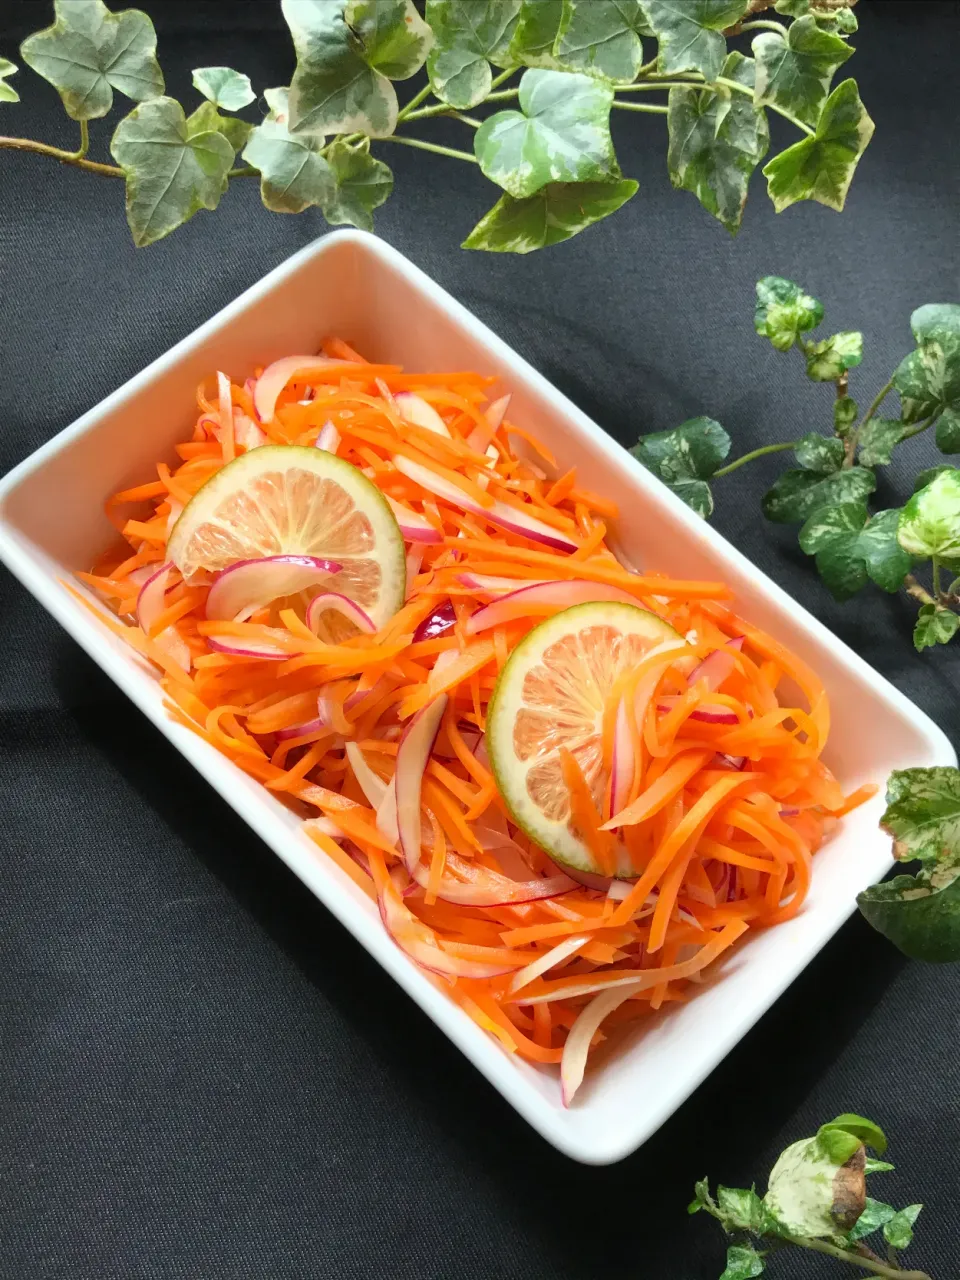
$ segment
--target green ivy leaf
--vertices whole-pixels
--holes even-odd
[[[460,110],[469,109],[484,101],[491,90],[492,76],[490,63],[505,68],[514,65],[508,50],[516,28],[522,0],[427,0],[425,15],[434,35],[435,43],[428,56],[427,67],[433,91],[441,100]]]
[[[853,51],[843,39],[820,29],[814,17],[808,14],[800,18],[787,29],[784,36],[766,30],[753,40],[752,47],[757,66],[756,101],[758,105],[768,104],[783,109],[811,126],[816,124],[828,95],[830,83],[836,69],[852,55]]]
[[[644,61],[640,33],[648,29],[639,0],[564,0],[562,18],[554,48],[556,58],[566,68],[616,83],[634,81]]]
[[[333,225],[349,224],[368,231],[373,231],[373,210],[383,204],[390,196],[393,186],[393,173],[387,165],[369,154],[369,144],[366,140],[358,147],[349,146],[343,140],[337,139],[326,149],[325,155],[334,179],[334,192],[322,205],[324,217]]]
[[[855,1113],[843,1113],[821,1126],[818,1135],[822,1141],[825,1135],[833,1131],[842,1132],[855,1138],[859,1144],[870,1147],[882,1156],[887,1148],[887,1138],[881,1127],[871,1120]]]
[[[902,876],[871,886],[860,894],[856,901],[866,921],[910,958],[932,963],[952,963],[960,960],[960,875],[954,866],[951,878],[936,886],[930,875]]]
[[[633,180],[622,179],[589,183],[550,183],[535,194],[520,201],[505,194],[481,220],[463,243],[462,248],[525,254],[566,240],[618,210],[636,193],[639,184]]]
[[[0,57],[0,101],[11,102],[16,102],[20,100],[18,92],[6,82],[7,78],[18,71],[17,65],[8,59]]]
[[[896,1210],[891,1206],[867,1197],[864,1208],[854,1227],[848,1233],[847,1238],[850,1242],[854,1243],[872,1234],[895,1216]]]
[[[960,324],[960,306],[953,304],[929,304],[914,311],[911,317],[911,326],[918,348],[905,358],[894,373],[894,384],[901,397],[904,423],[915,423],[934,416],[940,417],[937,427],[937,444],[946,452],[960,452]]]
[[[719,1280],[752,1280],[763,1273],[765,1266],[762,1255],[751,1245],[745,1244],[729,1246],[727,1252],[726,1267]]]
[[[940,475],[944,473],[957,471],[957,469],[947,464],[943,464],[921,471],[915,478],[914,483],[913,492],[916,493],[925,488],[935,479]],[[960,478],[960,472],[958,472],[958,478]]]
[[[818,300],[804,293],[798,284],[780,277],[768,276],[758,281],[756,287],[757,299],[754,318],[755,329],[758,334],[768,338],[776,350],[785,351],[792,347],[800,334],[816,327],[823,320],[823,306]]]
[[[563,0],[522,0],[521,10],[509,50],[511,62],[522,66],[552,69],[559,69],[560,65],[555,55],[554,50],[563,16]]]
[[[919,860],[928,868],[935,866],[946,850],[960,849],[960,771],[951,767],[942,766],[894,771],[888,780],[886,796],[887,807],[879,825],[894,838],[894,855],[901,861]]]
[[[187,131],[190,136],[205,132],[217,132],[223,135],[233,148],[234,154],[243,148],[253,128],[250,124],[235,117],[222,116],[212,102],[206,101],[187,118]]]
[[[900,1250],[907,1248],[913,1241],[913,1226],[923,1207],[923,1204],[913,1204],[902,1209],[883,1224],[883,1234],[886,1241],[892,1248]]]
[[[809,344],[805,351],[807,376],[813,381],[834,381],[840,378],[847,370],[860,364],[862,357],[863,340],[860,332],[842,332],[820,342]]]
[[[164,237],[202,208],[214,210],[228,185],[227,175],[235,156],[235,148],[220,130],[209,128],[201,115],[186,119],[179,103],[168,97],[153,98],[137,107],[118,125],[110,144],[111,154],[123,170],[126,181],[126,214],[136,246],[143,247]]]
[[[855,169],[874,131],[874,124],[861,102],[855,80],[842,82],[826,100],[813,136],[806,137],[770,160],[762,171],[768,180],[768,192],[777,212],[781,212],[798,201],[812,199],[838,211],[842,210]]]
[[[835,6],[832,0],[827,0],[823,3],[817,3],[817,0],[776,0],[774,7],[777,12],[796,18],[801,18],[808,14],[812,15],[819,26],[826,30],[849,36],[857,31],[858,23],[851,6]],[[857,1],[851,0],[851,5]]]
[[[156,57],[156,35],[152,22],[146,14],[135,9],[113,13],[99,0],[55,0],[53,25],[28,37],[20,46],[24,61],[58,90],[69,117],[79,121],[104,117],[113,105],[113,88],[139,103],[163,94],[164,79]]]
[[[726,44],[722,32],[743,16],[744,0],[641,0],[642,9],[649,25],[659,40],[658,71],[665,73],[699,71],[707,82],[714,82],[720,74],[726,51]]]
[[[892,1163],[867,1157],[865,1161],[865,1174],[880,1173],[889,1171],[893,1171],[895,1167]]]
[[[519,111],[501,111],[488,118],[475,134],[475,153],[483,173],[517,199],[527,198],[550,182],[587,182],[620,176],[608,125],[613,98],[613,88],[588,76],[536,69],[525,71],[519,86]]]
[[[901,546],[912,555],[924,558],[935,556],[951,561],[960,559],[960,472],[951,469],[942,472],[925,488],[912,495],[902,511],[898,529],[898,538]]]
[[[270,114],[252,133],[243,151],[243,159],[261,173],[261,198],[266,208],[276,213],[299,213],[311,206],[323,206],[333,199],[336,182],[331,166],[322,153],[324,137],[307,134],[292,134],[288,128],[288,103],[286,90],[268,90],[265,96],[272,109]]]
[[[391,81],[410,78],[424,63],[432,44],[432,33],[410,0],[282,0],[282,9],[293,38],[298,63],[290,88],[290,133],[295,134],[360,132],[377,138],[394,132],[398,110],[397,96]]]
[[[767,518],[776,523],[798,523],[806,520],[818,507],[862,503],[876,487],[875,474],[868,468],[856,466],[822,477],[808,470],[788,470],[781,475],[762,500],[762,508]]]
[[[706,1206],[712,1204],[712,1198],[710,1194],[708,1179],[705,1178],[698,1181],[695,1185],[695,1193],[694,1198],[690,1203],[687,1210],[690,1215],[697,1213]]]
[[[717,1199],[720,1209],[726,1220],[724,1225],[727,1229],[734,1228],[760,1233],[764,1226],[767,1214],[762,1201],[754,1189],[739,1189],[720,1186],[717,1189]]]
[[[859,411],[856,403],[848,394],[834,400],[833,418],[835,433],[844,438],[858,418]]]
[[[727,456],[731,445],[730,437],[719,423],[707,417],[698,417],[685,422],[675,429],[645,435],[629,452],[656,475],[689,506],[701,516],[707,517],[713,512],[713,498],[708,482]]]
[[[195,69],[192,74],[193,86],[208,100],[224,110],[234,112],[239,110],[253,102],[255,98],[249,77],[228,67],[215,66]]]
[[[904,423],[897,419],[873,418],[866,423],[860,432],[858,444],[859,448],[859,459],[862,465],[868,466],[885,465],[890,463],[894,449],[903,438],[906,428]]]
[[[896,592],[912,565],[912,559],[900,546],[897,540],[898,509],[881,511],[868,520],[865,506],[861,502],[819,507],[810,515],[800,531],[799,542],[805,552],[816,557],[817,569],[823,581],[838,600],[848,599],[865,585],[868,578],[885,591]]]
[[[668,167],[672,186],[690,191],[696,195],[702,205],[733,234],[738,230],[742,219],[750,178],[769,148],[769,133],[765,113],[756,108],[752,100],[741,94],[719,93],[713,89],[683,86],[671,89],[669,95],[668,132],[669,136]],[[752,87],[754,70],[752,61],[733,51],[724,61],[722,75]]]
[[[810,433],[798,441],[794,451],[799,465],[806,470],[812,471],[822,475],[828,475],[840,469],[844,458],[844,447],[842,441],[834,437],[826,437],[817,433]]]

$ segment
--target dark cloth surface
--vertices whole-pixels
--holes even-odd
[[[960,1135],[959,970],[910,964],[855,918],[676,1116],[634,1157],[607,1170],[577,1167],[538,1139],[11,578],[0,573],[0,991],[0,1276],[8,1280],[305,1280],[321,1277],[712,1280],[722,1272],[723,1238],[714,1223],[684,1213],[694,1180],[707,1172],[732,1185],[761,1181],[780,1149],[840,1111],[872,1115],[888,1130],[897,1167],[874,1192],[899,1204],[925,1201],[914,1262],[941,1280],[960,1272],[960,1234],[953,1200]],[[775,217],[758,180],[740,238],[732,239],[666,178],[663,121],[642,116],[614,120],[622,167],[642,188],[624,211],[565,246],[525,258],[464,253],[457,245],[496,194],[474,168],[393,145],[379,149],[396,170],[396,194],[378,216],[378,231],[464,302],[622,442],[705,411],[728,426],[739,452],[822,425],[830,391],[807,384],[798,358],[776,354],[751,331],[753,281],[769,272],[797,278],[826,303],[829,329],[863,328],[867,354],[852,383],[863,404],[910,345],[908,313],[924,301],[958,300],[957,5],[864,3],[852,70],[878,126],[842,216],[811,204]],[[221,204],[147,251],[134,251],[123,218],[121,184],[6,151],[0,152],[0,469],[5,471],[326,227],[316,214],[280,218],[262,210],[254,183],[234,183]],[[764,523],[757,499],[783,463],[774,457],[718,485],[717,527],[957,737],[960,649],[913,654],[909,603],[874,591],[839,607],[814,578],[790,531]],[[248,71],[258,89],[288,81],[292,54],[275,5],[194,3],[151,6],[170,92],[191,102],[190,68],[223,63]],[[15,80],[25,102],[0,106],[2,129],[73,147],[75,134],[52,89],[25,69]],[[0,9],[0,55],[48,18],[47,4],[6,2]],[[904,499],[913,470],[937,460],[925,436],[879,482],[885,505]],[[842,1272],[831,1260],[800,1255],[773,1263],[770,1274],[814,1279]],[[462,146],[460,125],[432,123],[420,135]],[[109,126],[93,123],[94,157],[104,159]]]

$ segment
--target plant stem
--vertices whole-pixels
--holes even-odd
[[[123,170],[118,167],[88,160],[81,153],[66,151],[31,139],[7,137],[0,137],[0,147],[32,152],[56,159],[62,163],[106,176],[123,178]]]
[[[934,414],[924,422],[904,432],[901,438],[902,441],[912,438],[924,432],[937,420],[938,414]]]
[[[494,90],[511,77],[517,68],[511,68],[503,71],[491,80],[491,89]]]
[[[642,77],[654,72],[656,68],[659,57],[655,57],[641,66],[638,72],[638,77]]]
[[[797,443],[792,441],[787,443],[772,444],[758,448],[737,459],[714,473],[713,479],[720,478],[731,473],[743,465],[755,459],[768,454],[793,449]]]
[[[245,166],[230,170],[227,175],[230,179],[243,177],[260,176],[260,171],[251,166]]]
[[[410,115],[431,93],[432,87],[429,82],[400,109],[397,116],[397,124],[411,116]]]
[[[891,1280],[932,1280],[927,1273],[913,1270],[907,1271],[856,1254],[822,1240],[784,1233],[779,1237],[800,1247],[821,1253]]]
[[[614,108],[633,112],[665,114],[669,114],[669,108],[665,106],[652,104],[640,103],[623,102],[615,100],[612,104]]]
[[[85,157],[89,149],[89,124],[87,120],[80,120],[80,129],[81,139],[79,148],[74,154],[75,160],[80,160]]]
[[[767,102],[765,105],[789,121],[802,131],[809,136],[814,136],[815,131],[801,120],[779,107]],[[716,83],[754,99],[754,90],[734,80],[724,77],[718,77]]]
[[[879,391],[861,420],[847,438],[846,445],[846,455],[844,461],[844,467],[851,467],[854,461],[861,431],[873,417],[880,405],[893,388],[894,384],[892,378]]]
[[[903,584],[908,595],[919,600],[923,604],[936,604],[935,600],[918,581],[913,574],[906,574]]]
[[[932,578],[933,596],[936,601],[940,600],[942,594],[941,577],[941,565],[938,557],[935,554],[932,558]]]
[[[511,88],[513,89],[501,90],[497,92],[493,92],[486,97],[485,102],[510,100],[517,97],[519,93],[519,88]]]
[[[787,29],[781,24],[777,22],[768,20],[756,20],[745,22],[739,24],[737,33],[753,30],[769,30],[777,32],[782,35],[785,35]]]
[[[689,83],[677,80],[655,81],[651,80],[627,85],[617,86],[616,93],[642,92],[660,90],[668,90],[675,87],[690,87]]]
[[[434,153],[476,164],[479,163],[473,154],[424,141],[419,139],[390,135],[376,140],[379,142],[390,142],[417,148]]]

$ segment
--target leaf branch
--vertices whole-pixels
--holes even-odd
[[[13,137],[0,136],[0,148],[4,148],[30,152],[50,157],[64,164],[109,177],[123,178],[123,172],[119,167],[92,161],[86,158],[88,140],[82,136],[81,147],[78,151],[72,152],[30,139]]]
[[[796,447],[796,440],[784,443],[772,444],[760,447],[740,457],[714,473],[713,478],[715,479],[723,477],[738,469],[742,466],[762,456],[792,449]]]
[[[783,1232],[778,1238],[794,1245],[829,1256],[890,1280],[933,1280],[927,1273],[916,1270],[905,1270],[839,1247],[823,1240]]]

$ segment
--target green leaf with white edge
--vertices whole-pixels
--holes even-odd
[[[838,1170],[844,1162],[832,1159],[816,1136],[791,1144],[780,1156],[770,1174],[764,1205],[777,1222],[791,1232],[816,1237],[831,1236],[837,1233],[837,1222],[833,1214]]]
[[[747,197],[750,178],[769,148],[769,132],[765,114],[745,95],[691,86],[671,88],[668,100],[668,169],[673,186],[694,193],[703,207],[733,234],[739,229]],[[753,87],[753,62],[737,52],[731,52],[722,66],[723,76]]]
[[[851,368],[859,365],[862,359],[863,340],[860,332],[842,332],[820,342],[812,343],[805,350],[807,376],[813,381],[835,381]]]
[[[819,507],[811,514],[800,531],[799,542],[805,552],[816,556],[817,570],[825,583],[838,600],[848,599],[865,585],[868,577],[878,586],[891,593],[898,591],[913,563],[912,558],[901,548],[897,539],[898,509],[883,510],[867,520],[866,509],[862,502]]]
[[[192,84],[204,97],[225,111],[235,112],[248,105],[256,99],[248,76],[228,67],[215,66],[195,69],[192,74]]]
[[[764,1226],[767,1215],[761,1198],[754,1189],[742,1189],[717,1186],[717,1201],[721,1212],[724,1216],[726,1229],[734,1228],[760,1233]]]
[[[844,458],[844,447],[842,441],[834,437],[827,437],[814,432],[802,437],[795,447],[794,452],[800,466],[805,469],[823,475],[831,474],[840,469]]]
[[[867,1157],[865,1161],[865,1174],[879,1173],[892,1171],[896,1168],[892,1163],[885,1161]]]
[[[18,92],[7,82],[7,78],[18,71],[17,65],[8,59],[0,57],[0,102],[18,102],[20,98]]]
[[[463,243],[463,248],[496,252],[527,253],[565,241],[618,210],[637,193],[638,184],[635,180],[621,179],[588,183],[550,183],[532,196],[519,200],[505,194],[481,220]]]
[[[563,0],[522,0],[521,9],[509,50],[511,62],[522,66],[552,69],[560,69],[560,64],[555,55],[554,50],[563,17]]]
[[[724,29],[736,23],[746,9],[743,0],[641,0],[642,9],[649,25],[659,40],[658,71],[669,74],[686,71],[699,71],[707,82],[714,82],[720,74],[726,54],[726,43],[722,33]]]
[[[807,470],[788,470],[781,475],[762,500],[762,508],[767,518],[776,523],[798,523],[807,519],[818,507],[863,502],[876,487],[876,480],[873,472],[868,468],[858,466],[839,471],[824,477]]]
[[[615,83],[635,81],[643,61],[641,34],[647,26],[639,0],[564,0],[562,18],[554,48],[555,57],[564,68],[590,75]]]
[[[322,207],[334,198],[336,182],[331,166],[322,153],[324,137],[306,134],[292,134],[288,128],[285,106],[285,91],[267,91],[267,101],[275,109],[252,133],[243,151],[243,159],[261,173],[261,198],[266,208],[276,213],[299,213],[311,206]]]
[[[676,428],[646,435],[629,451],[647,468],[660,478],[701,515],[709,515],[713,507],[709,486],[704,482],[710,479],[728,455],[731,445],[730,437],[721,424],[706,416],[688,420]]]
[[[770,105],[782,109],[811,126],[815,125],[828,95],[830,83],[834,73],[853,53],[853,49],[841,38],[820,29],[813,15],[806,15],[791,24],[783,36],[773,32],[764,31],[753,40],[752,47],[757,66],[756,101],[758,105]]]
[[[779,277],[767,276],[757,282],[754,321],[755,329],[758,334],[767,338],[776,349],[782,351],[790,350],[800,335],[816,327],[823,319],[823,306],[818,300],[805,293],[797,283]]]
[[[960,408],[951,407],[945,410],[937,421],[935,429],[935,442],[940,451],[947,454],[952,454],[960,452]]]
[[[958,478],[960,478],[960,471],[953,467],[947,464],[943,464],[923,470],[915,476],[913,491],[916,493],[925,488],[941,474],[949,472],[957,472]]]
[[[823,29],[846,35],[854,34],[858,28],[858,23],[851,6],[835,6],[831,3],[818,4],[813,0],[776,0],[774,7],[777,12],[796,18],[801,18],[810,13]],[[857,1],[851,0],[851,5]]]
[[[707,1178],[697,1181],[694,1188],[695,1192],[694,1198],[689,1204],[687,1210],[690,1215],[697,1213],[706,1206],[712,1204],[712,1198],[709,1189],[709,1183]]]
[[[516,28],[522,0],[426,0],[425,19],[433,31],[435,43],[428,56],[427,67],[433,92],[443,101],[460,110],[466,110],[483,102],[491,90],[492,78],[491,63],[505,68],[514,65],[508,50]]]
[[[887,1148],[887,1138],[881,1127],[871,1120],[856,1113],[844,1113],[823,1124],[817,1134],[822,1139],[832,1131],[840,1131],[856,1139],[858,1143],[870,1147],[882,1156]]]
[[[608,123],[614,95],[611,87],[591,77],[570,73],[534,69],[525,71],[519,86],[519,111],[501,111],[486,119],[475,135],[475,153],[483,173],[517,199],[527,198],[550,182],[588,182],[620,177]]]
[[[777,212],[781,212],[796,202],[811,199],[838,211],[842,210],[856,167],[874,132],[874,123],[861,102],[856,83],[853,79],[842,82],[828,97],[816,126],[815,134],[804,138],[769,161],[762,171],[768,180],[768,192]]]
[[[187,118],[187,135],[191,137],[204,132],[218,132],[226,138],[232,147],[235,154],[243,148],[254,127],[248,123],[235,117],[221,115],[213,103],[207,100]]]
[[[867,1197],[864,1208],[856,1223],[846,1236],[852,1244],[863,1239],[877,1231],[896,1214],[896,1210],[890,1205]]]
[[[857,551],[862,556],[871,580],[882,589],[890,593],[898,591],[913,565],[913,557],[903,550],[898,539],[899,508],[881,510],[874,514],[857,538]]]
[[[100,0],[55,0],[53,25],[30,36],[21,44],[21,54],[26,64],[57,88],[68,116],[78,121],[104,117],[112,107],[114,88],[137,103],[160,96],[164,89],[163,75],[156,58],[156,33],[149,17],[136,8],[113,13]]]
[[[902,511],[898,529],[898,538],[901,546],[913,556],[925,558],[935,556],[951,561],[960,559],[960,471],[950,469],[939,474],[927,487],[912,495]]]
[[[729,1245],[727,1252],[726,1267],[719,1280],[752,1280],[763,1273],[765,1266],[763,1256],[751,1245],[747,1244]]]
[[[126,183],[126,214],[136,246],[142,247],[161,239],[194,215],[199,209],[215,209],[228,185],[228,176],[236,151],[224,133],[185,117],[181,105],[167,96],[145,101],[120,122],[110,143],[111,153],[124,172]]]
[[[833,416],[835,433],[844,438],[857,420],[859,413],[857,404],[848,394],[834,400]],[[868,462],[864,465],[873,465]]]
[[[909,423],[915,423],[935,415],[948,414],[950,419],[943,438],[948,446],[952,443],[955,423],[960,416],[960,304],[929,304],[916,309],[911,316],[911,327],[918,347],[900,363],[894,374],[894,384],[901,397],[903,421]],[[949,446],[945,451],[954,452]]]
[[[866,921],[910,958],[932,963],[952,963],[960,961],[960,868],[954,865],[933,876],[925,874],[917,876],[903,875],[870,887],[858,896],[858,906]]]
[[[906,429],[905,424],[898,419],[871,418],[861,429],[858,441],[858,456],[861,464],[867,466],[886,465],[890,463],[894,449],[902,440]]]
[[[390,196],[393,186],[393,173],[387,165],[369,154],[369,142],[354,148],[337,138],[326,149],[325,156],[334,177],[334,192],[322,205],[324,216],[328,222],[334,225],[349,224],[368,231],[373,231],[373,210],[383,204]]]
[[[887,1243],[894,1249],[903,1250],[911,1244],[913,1239],[913,1227],[919,1215],[923,1208],[923,1204],[913,1204],[899,1211],[883,1224],[883,1236]]]
[[[432,33],[410,0],[282,0],[282,10],[292,35],[298,63],[290,87],[290,133],[323,134],[360,132],[375,137],[389,136],[395,128],[399,102],[391,80],[410,78],[424,64],[432,44]]]
[[[886,796],[887,807],[879,825],[894,838],[894,855],[901,861],[920,860],[925,866],[932,867],[939,862],[945,850],[960,850],[960,771],[952,767],[941,766],[894,771],[888,780]]]

